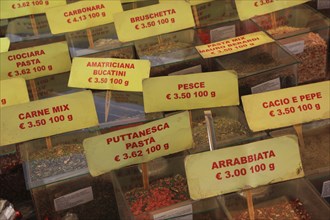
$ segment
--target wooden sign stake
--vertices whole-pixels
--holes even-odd
[[[299,144],[301,148],[305,148],[304,137],[303,138],[302,128],[302,124],[298,124],[293,126],[296,133],[297,133],[298,137]]]
[[[250,220],[255,220],[255,215],[253,201],[252,190],[250,189],[246,191],[247,202],[248,206],[248,211]]]
[[[37,87],[34,79],[30,79],[32,80],[29,80],[31,88],[33,99],[33,100],[37,100],[39,99],[38,94]],[[35,36],[38,36],[39,34],[36,23],[34,15],[30,15],[30,19],[33,30],[33,32]],[[52,142],[50,137],[47,137],[45,138],[47,149],[51,149],[52,147]]]

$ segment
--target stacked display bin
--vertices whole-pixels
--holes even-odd
[[[328,59],[329,35],[330,20],[319,12],[307,5],[300,5],[293,7],[268,14],[254,18],[252,20],[298,59],[300,63],[299,63],[297,71],[297,80],[298,84],[310,83],[329,79],[328,67],[329,63]]]
[[[201,43],[194,29],[188,29],[180,31],[147,38],[140,40],[135,41],[135,46],[137,53],[138,59],[148,59],[151,63],[150,77],[159,76],[164,76],[176,71],[177,71],[191,67],[201,65],[203,70],[207,70],[207,66],[205,62],[199,55],[195,47],[197,45]]]

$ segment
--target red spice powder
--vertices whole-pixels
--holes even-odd
[[[146,190],[142,187],[136,188],[126,193],[125,192],[125,197],[129,204],[132,213],[136,216],[142,213],[147,211],[151,211],[177,203],[181,201],[189,200],[189,196],[188,189],[186,179],[182,176],[178,174],[177,176],[160,179],[150,184],[150,188]]]

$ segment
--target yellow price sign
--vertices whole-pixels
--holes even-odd
[[[267,34],[261,31],[260,32],[256,32],[228,39],[215,42],[205,45],[197,46],[195,47],[200,54],[204,59],[209,58],[230,54],[245,50],[262,45],[268,43],[275,41],[267,35]]]
[[[1,7],[0,8],[0,19],[4,19],[20,17],[33,14],[38,14],[45,13],[47,9],[54,7],[65,5],[66,5],[66,0],[55,0],[57,1],[51,0],[2,0],[0,3]]]
[[[63,6],[52,8],[46,11],[46,15],[48,20],[51,31],[54,34],[76,31],[93,27],[106,24],[113,22],[113,14],[123,11],[122,6],[120,1],[79,1],[74,3]]]
[[[185,167],[190,196],[195,200],[202,199],[250,188],[288,180],[303,177],[304,173],[302,167],[297,137],[292,135],[275,138],[256,142],[244,145],[231,147],[187,156],[185,160]]]
[[[69,83],[67,84],[71,87],[87,88],[96,89],[110,90],[131,91],[142,91],[142,80],[149,77],[150,71],[150,61],[146,60],[123,59],[107,58],[74,58],[71,69]]]
[[[1,80],[0,83],[0,101],[1,99],[0,107],[5,107],[18,104],[25,103],[30,101],[29,98],[26,82],[23,78],[15,78],[13,79]]]
[[[239,105],[238,85],[237,74],[232,71],[218,71],[216,72],[212,72],[183,75],[166,76],[151,78],[143,80],[143,93],[145,112],[154,112],[178,110],[185,110],[203,108],[209,108],[222,106]],[[163,88],[165,84],[167,88]]]
[[[23,78],[27,80],[33,79],[45,76],[52,75],[69,71],[71,67],[71,60],[68,49],[67,43],[63,41],[46,45],[44,45],[11,51],[0,54],[0,58],[2,62],[0,68],[0,80],[18,77]]]
[[[181,1],[174,4],[170,2],[145,7],[131,10],[120,13],[114,14],[114,21],[116,30],[120,41],[125,42],[141,39],[162,34],[176,31],[189,28],[195,26],[194,19],[192,13],[191,6],[185,2]]]
[[[193,145],[193,140],[189,114],[188,112],[184,112],[162,119],[151,122],[138,126],[116,131],[90,138],[85,139],[83,143],[84,148],[89,170],[92,176],[97,176],[115,169],[135,164],[146,162],[167,155],[182,151],[191,148]]]
[[[256,131],[283,127],[310,122],[310,121],[319,120],[330,118],[330,111],[329,113],[330,105],[330,94],[329,96],[330,81],[326,81],[324,82],[316,83],[268,92],[251,95],[243,96],[242,99],[244,110],[248,124],[251,130]]]
[[[255,16],[267,14],[276,11],[302,4],[309,1],[310,0],[235,0],[236,6],[240,20],[246,20]]]
[[[180,1],[184,1],[188,3],[193,6],[196,5],[197,5],[210,2],[214,0],[182,0]],[[171,4],[178,2],[178,0],[159,0],[160,3],[173,3]]]
[[[5,38],[0,38],[0,53],[5,52],[7,52],[10,46],[10,39],[7,37],[3,37]]]
[[[62,133],[89,127],[98,126],[98,121],[93,96],[91,91],[84,91],[56,97],[35,101],[27,103],[10,106],[1,109],[1,127],[0,146],[12,144],[34,139]]]

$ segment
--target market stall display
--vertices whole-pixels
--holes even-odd
[[[280,1],[256,1],[248,3],[243,0],[182,0],[174,4],[166,0],[83,1],[79,0],[32,0],[28,1],[1,1],[0,26],[0,40],[6,40],[6,49],[1,52],[0,74],[2,83],[7,84],[6,97],[1,94],[0,177],[0,198],[13,203],[15,209],[29,215],[19,217],[24,219],[34,215],[38,220],[121,219],[192,219],[196,220],[233,219],[327,219],[330,212],[329,201],[330,124],[329,113],[329,59],[330,19],[319,12],[325,1],[317,0],[304,4],[306,0],[296,0],[295,6],[287,7]],[[132,78],[126,78],[121,86],[104,89],[113,77],[110,73],[115,67],[106,64],[106,58],[121,60],[147,60],[143,70],[150,70],[150,77],[145,75],[138,80],[136,75],[144,72],[132,67]],[[6,98],[17,99],[16,95],[20,90],[3,81],[24,78],[30,102],[5,107]],[[93,77],[83,78],[81,72],[87,73],[78,59],[92,62]],[[98,84],[99,88],[80,85],[78,80]],[[143,90],[130,88],[135,83],[141,81]],[[79,64],[74,76],[72,69],[74,58]],[[248,19],[241,9],[245,3],[247,11]],[[68,85],[72,76],[77,84]],[[170,75],[187,75],[182,78]],[[3,215],[0,203],[0,220]]]

